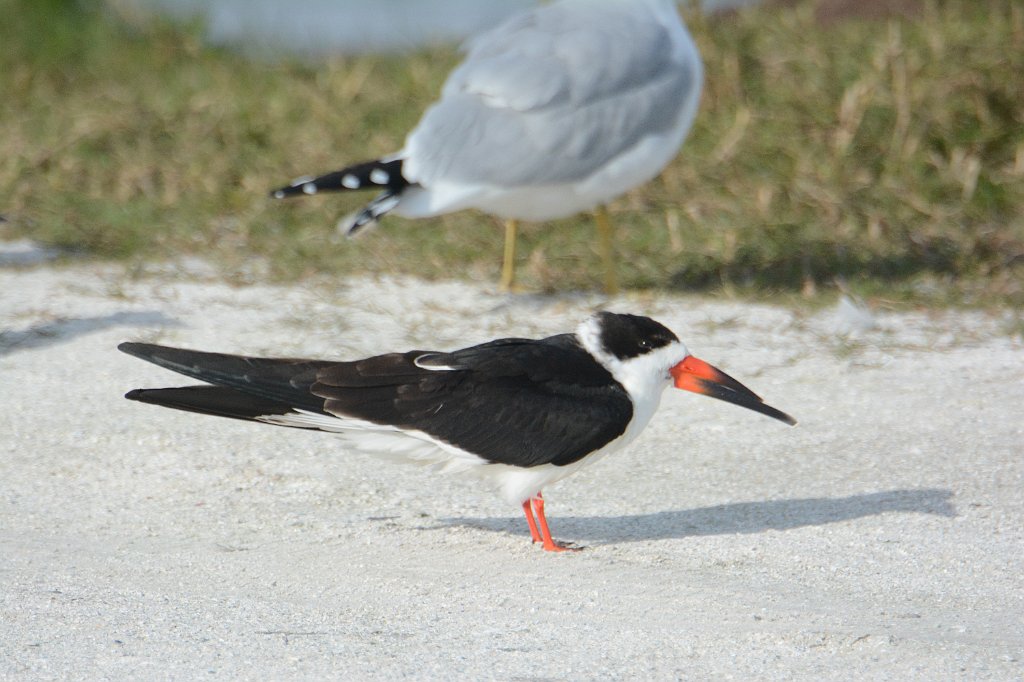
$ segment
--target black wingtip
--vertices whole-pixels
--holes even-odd
[[[790,426],[795,426],[799,423],[796,419],[789,415],[780,411],[777,419],[785,423]]]
[[[271,198],[280,199],[303,195],[309,196],[324,192],[348,191],[375,188],[384,189],[391,195],[396,195],[410,184],[402,174],[403,159],[382,160],[378,159],[353,165],[342,169],[317,176],[304,176],[292,181],[289,185],[272,190],[269,194]]]
[[[122,342],[117,347],[118,350],[127,354],[144,360],[151,361],[153,349],[158,349],[161,347],[156,345],[138,342]]]
[[[311,183],[306,182],[299,184],[295,184],[282,187],[273,190],[268,193],[268,196],[274,199],[281,199],[301,195],[307,195],[311,193],[304,190],[304,186]]]
[[[270,198],[279,199],[302,195],[308,196],[317,194],[320,191],[326,189],[339,189],[341,188],[330,187],[328,182],[334,174],[331,173],[317,177],[308,175],[297,178],[288,185],[272,190],[269,194]]]
[[[140,344],[136,342],[121,342],[117,347],[118,350],[127,354],[132,355],[138,357],[139,353],[139,348]]]
[[[161,405],[164,403],[154,398],[161,393],[161,389],[133,389],[124,395],[124,399],[143,403]]]

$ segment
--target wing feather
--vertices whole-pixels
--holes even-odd
[[[369,377],[361,376],[364,386],[355,386],[351,374],[358,369],[349,363],[338,364],[320,372],[311,392],[325,399],[324,411],[342,418],[352,418],[419,431],[462,450],[478,454],[491,462],[523,466],[546,464],[566,465],[576,461],[621,435],[632,416],[632,405],[626,393],[603,368],[595,364],[568,334],[541,341],[505,340],[448,353],[431,354],[433,362],[462,369],[439,370],[419,368],[416,354],[393,355],[381,382],[370,387]],[[391,383],[391,376],[419,374],[415,379],[404,383]]]
[[[197,351],[142,343],[123,343],[118,346],[119,350],[162,367],[196,379],[220,386],[225,386],[263,399],[314,411],[322,411],[323,401],[312,395],[308,389],[315,380],[317,371],[334,363],[330,361],[323,361],[280,358],[263,358]]]
[[[375,425],[380,433],[412,432],[413,437],[469,459],[524,467],[545,464],[568,465],[621,436],[632,417],[632,404],[624,389],[584,351],[572,334],[540,340],[504,339],[452,352],[415,351],[382,355],[352,362],[259,358],[211,353],[132,343],[118,346],[123,351],[214,386],[137,390],[127,394],[130,399],[196,412],[303,428],[317,428],[347,433]],[[379,437],[374,450],[395,439]],[[431,459],[421,452],[416,459]]]

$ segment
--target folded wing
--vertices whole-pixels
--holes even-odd
[[[148,344],[126,343],[118,347],[125,352],[171,370],[214,385],[135,390],[125,396],[131,399],[192,412],[344,433],[349,422],[353,432],[366,432],[371,424],[392,435],[407,431],[492,462],[522,466],[571,464],[621,435],[632,416],[632,405],[626,393],[567,335],[544,340],[505,339],[448,353],[424,351],[388,354],[350,362],[260,358],[185,350]]]

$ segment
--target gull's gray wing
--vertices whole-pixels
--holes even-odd
[[[568,0],[521,15],[469,42],[465,61],[449,76],[441,100],[431,107],[408,139],[404,153],[409,180],[426,185],[445,181],[509,187],[581,181],[649,134],[663,132],[678,124],[681,112],[699,93],[701,66],[695,50],[674,50],[680,27],[667,24],[648,0]]]
[[[534,110],[550,104],[568,104],[584,106],[602,97],[612,96],[656,78],[671,61],[671,37],[667,28],[642,0],[575,0],[559,3],[516,16],[504,24],[469,41],[466,46],[466,60],[450,74],[443,91],[444,96],[465,92],[476,94],[492,106],[522,111]]]

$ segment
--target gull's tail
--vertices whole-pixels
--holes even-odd
[[[343,220],[339,228],[347,234],[352,235],[364,227],[375,223],[378,219],[398,205],[401,193],[411,185],[402,174],[402,159],[376,160],[358,164],[316,177],[308,176],[298,178],[289,185],[272,191],[271,196],[280,199],[292,196],[313,195],[323,191],[346,191],[373,188],[384,189],[381,193],[362,209]]]

